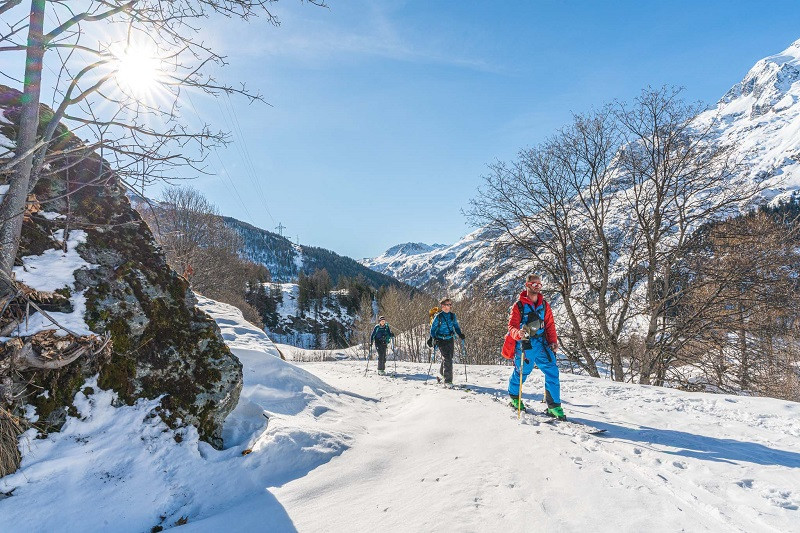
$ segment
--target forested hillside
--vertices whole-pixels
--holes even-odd
[[[294,244],[288,239],[277,234],[251,225],[231,217],[222,217],[226,224],[238,232],[243,241],[241,255],[256,263],[262,264],[268,268],[274,282],[291,282],[297,280],[301,271],[308,276],[321,269],[326,269],[334,284],[338,284],[341,277],[355,278],[361,275],[372,287],[377,288],[394,285],[399,286],[404,284],[389,276],[367,268],[351,258],[342,256],[323,248]]]

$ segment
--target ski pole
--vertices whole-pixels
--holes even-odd
[[[368,369],[371,354],[371,350],[372,344],[370,343],[368,352],[367,361],[367,362],[364,375],[366,377]]]
[[[425,384],[427,384],[427,382],[430,377],[431,372],[433,363],[435,359],[435,356],[436,350],[438,346],[435,342],[435,339],[434,341],[434,345],[432,349],[431,356],[431,358],[428,372],[426,376]]]
[[[522,367],[524,359],[524,350],[520,355],[519,367],[517,367],[515,361],[515,368],[518,373],[519,378],[518,399],[518,421],[521,422],[522,398],[522,387],[523,383],[522,372]]]
[[[394,365],[394,374],[395,376],[397,372],[396,369],[396,350],[395,346],[394,337],[391,338],[393,355]]]
[[[467,372],[467,353],[465,341],[464,339],[461,339],[462,347],[462,355],[464,359],[465,379],[465,383],[468,383]]]

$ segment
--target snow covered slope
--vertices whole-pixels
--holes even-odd
[[[238,516],[240,507],[260,510],[259,525],[250,530],[291,531],[291,520],[269,490],[305,474],[344,451],[360,428],[345,416],[365,409],[370,403],[347,392],[339,391],[306,371],[280,359],[274,345],[258,328],[244,321],[238,309],[200,297],[199,307],[216,318],[226,342],[243,364],[243,387],[237,407],[227,418],[222,432],[226,449],[219,451],[199,440],[194,427],[172,432],[154,413],[160,400],[140,401],[132,406],[113,407],[117,395],[99,389],[93,379],[75,397],[78,416],[69,418],[61,431],[38,440],[33,428],[22,437],[23,465],[15,474],[0,479],[0,531],[50,532],[63,531],[106,532],[144,532],[156,527],[170,528],[185,519],[193,522],[210,517]],[[205,531],[245,531],[243,522],[232,521],[223,529],[209,528]]]
[[[758,61],[741,82],[734,86],[719,102],[717,106],[698,117],[698,125],[705,125],[710,122],[723,142],[732,144],[739,155],[750,167],[751,174],[771,177],[766,199],[786,199],[791,192],[800,189],[800,39],[782,52]]]
[[[364,376],[364,361],[341,361],[295,365],[280,360],[272,342],[231,307],[201,298],[199,305],[215,317],[229,346],[244,364],[244,385],[239,404],[225,423],[226,450],[218,451],[198,440],[195,430],[172,432],[152,413],[157,401],[112,408],[113,394],[99,390],[93,381],[75,398],[79,416],[69,418],[63,431],[38,440],[29,431],[21,470],[0,480],[0,531],[99,531],[138,532],[185,523],[179,531],[662,531],[800,532],[800,404],[770,399],[691,393],[563,375],[564,406],[569,416],[607,430],[604,436],[590,436],[576,426],[542,424],[531,414],[520,421],[504,402],[509,366],[468,367],[471,391],[441,388],[426,379],[427,364],[397,363],[397,377]],[[544,381],[536,371],[523,389],[531,407],[538,407]]]
[[[733,144],[737,153],[748,166],[750,175],[770,178],[764,199],[774,201],[785,199],[800,188],[800,39],[782,52],[758,61],[741,82],[735,85],[717,104],[696,119],[698,127],[712,127],[715,134],[722,142]],[[362,260],[364,265],[414,286],[424,287],[437,282],[456,294],[469,284],[478,281],[501,287],[515,279],[531,265],[524,265],[517,272],[513,263],[493,256],[489,251],[494,236],[478,230],[452,245],[421,252],[394,247],[377,258]]]

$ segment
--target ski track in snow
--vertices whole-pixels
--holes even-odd
[[[797,404],[772,400],[682,393],[672,390],[613,383],[575,376],[563,376],[567,415],[608,431],[606,435],[592,436],[573,426],[538,423],[532,415],[518,424],[515,413],[503,405],[509,367],[468,368],[474,392],[423,385],[425,365],[400,365],[400,374],[413,374],[411,380],[374,377],[364,386],[381,398],[370,433],[339,458],[275,493],[291,508],[295,498],[313,497],[321,506],[353,509],[323,520],[303,515],[297,517],[298,530],[317,530],[327,524],[334,529],[377,527],[390,530],[426,530],[443,527],[456,531],[477,531],[493,526],[512,531],[556,530],[581,531],[591,524],[594,530],[701,531],[796,531],[800,455],[797,451]],[[333,384],[346,383],[353,386],[361,382],[355,361],[303,365]],[[540,391],[544,381],[534,373],[525,388]],[[754,401],[767,411],[761,416],[751,414]],[[347,473],[336,470],[335,462],[347,462]],[[541,395],[526,395],[533,409]],[[334,489],[338,483],[351,488],[344,495]],[[417,493],[410,505],[407,492]],[[354,503],[351,494],[363,495]]]
[[[365,377],[363,360],[293,364],[279,360],[275,344],[231,307],[199,297],[199,306],[214,316],[228,345],[243,363],[244,383],[240,401],[222,428],[227,449],[216,450],[198,440],[195,429],[170,430],[152,413],[159,400],[141,401],[134,406],[112,407],[113,393],[102,391],[76,394],[77,419],[70,417],[62,431],[37,440],[32,430],[24,438],[22,470],[1,480],[0,493],[0,531],[148,531],[156,524],[168,529],[185,517],[189,521],[180,531],[697,531],[800,532],[800,404],[770,399],[690,393],[562,374],[563,405],[569,417],[608,431],[602,435],[588,435],[581,426],[543,423],[537,415],[518,415],[505,405],[509,366],[468,367],[470,391],[444,388],[425,376],[429,365],[397,362],[397,377],[378,377],[373,363]],[[543,380],[535,370],[524,387],[528,407],[539,410]],[[463,381],[463,366],[455,367],[456,381]]]

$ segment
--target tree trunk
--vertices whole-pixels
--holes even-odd
[[[0,207],[0,269],[10,276],[15,261],[19,245],[25,208],[31,177],[38,131],[42,65],[44,52],[43,34],[44,14],[46,0],[32,0],[30,17],[22,107],[16,150],[16,154],[20,161],[16,166],[9,184],[9,188]],[[7,286],[0,288],[0,294],[5,294],[12,289]]]

